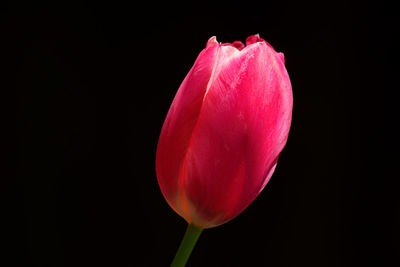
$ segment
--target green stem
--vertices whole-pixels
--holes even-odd
[[[188,224],[185,234],[182,240],[174,259],[171,264],[171,267],[181,267],[185,266],[186,263],[199,237],[203,229],[196,226],[192,224]]]

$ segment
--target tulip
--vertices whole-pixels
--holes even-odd
[[[246,38],[246,46],[239,41],[224,44],[218,43],[214,36],[209,39],[205,48],[199,55],[177,92],[164,122],[157,147],[156,160],[156,171],[159,185],[166,200],[172,208],[190,224],[186,234],[197,233],[196,240],[202,229],[214,227],[230,221],[243,211],[263,189],[270,179],[275,169],[279,155],[286,143],[291,122],[293,98],[290,80],[284,64],[284,55],[275,51],[271,45],[257,35]]]

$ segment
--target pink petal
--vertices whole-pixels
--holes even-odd
[[[240,41],[235,41],[232,43],[225,43],[221,45],[224,46],[230,46],[234,47],[240,51],[241,50],[246,46]]]
[[[283,53],[278,53],[278,55],[281,59],[284,64],[285,64],[285,58]]]
[[[157,149],[156,162],[156,170],[159,184],[163,194],[170,205],[177,213],[186,218],[188,214],[186,204],[185,196],[182,192],[181,176],[182,166],[190,138],[202,105],[203,98],[214,67],[219,49],[219,46],[214,36],[208,42],[206,48],[199,55],[196,61],[181,85],[172,103],[164,123],[160,136]]]
[[[254,34],[256,35],[252,35],[246,38],[246,44],[247,46],[254,43],[259,42],[265,41],[264,39],[260,38],[259,34]]]
[[[212,46],[217,45],[218,43],[216,39],[216,36],[212,36],[208,41],[206,47],[207,48],[211,47]]]
[[[256,35],[252,35],[246,38],[246,45],[248,46],[255,43],[259,42],[263,42],[267,44],[269,47],[273,49],[273,47],[265,40],[258,35],[260,34],[254,34]]]
[[[234,41],[232,44],[232,46],[236,47],[238,50],[242,50],[245,46],[241,41]]]
[[[240,52],[226,51],[224,58],[220,52],[205,98],[190,140],[184,165],[184,186],[188,200],[192,208],[190,212],[192,217],[200,218],[197,223],[205,228],[221,224],[233,218],[249,205],[266,184],[273,173],[279,154],[286,142],[290,125],[292,101],[291,87],[289,77],[279,55],[264,42],[257,42],[249,45]]]

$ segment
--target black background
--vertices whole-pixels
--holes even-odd
[[[103,4],[32,4],[27,6],[12,4],[2,6],[1,21],[2,47],[1,51],[2,99],[6,120],[2,127],[9,135],[4,139],[8,174],[2,177],[1,196],[2,243],[1,260],[5,266],[168,266],[185,231],[186,223],[168,207],[158,187],[154,165],[157,141],[166,113],[178,87],[210,36],[216,35],[220,42],[244,41],[248,35],[258,33],[278,50],[285,53],[286,65],[292,81],[294,97],[293,122],[288,142],[272,179],[260,196],[237,218],[222,226],[204,231],[187,266],[366,266],[394,266],[399,263],[400,215],[398,189],[399,169],[396,156],[387,156],[394,147],[397,135],[391,126],[398,122],[391,116],[397,108],[394,93],[398,88],[395,82],[394,37],[398,35],[395,6],[374,3],[339,1],[298,2],[277,1],[230,3],[209,2],[174,4],[170,2],[145,4],[130,1],[122,5],[109,1]]]

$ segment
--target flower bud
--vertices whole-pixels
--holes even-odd
[[[178,90],[167,115],[159,139],[156,157],[156,172],[161,191],[171,207],[188,222],[202,228],[208,228],[220,225],[234,218],[248,206],[263,189],[273,174],[280,153],[286,144],[291,122],[293,100],[290,80],[284,64],[283,54],[277,52],[264,40],[257,35],[247,37],[246,46],[238,41],[229,44],[219,44],[214,36],[210,38],[205,48],[200,54]]]

